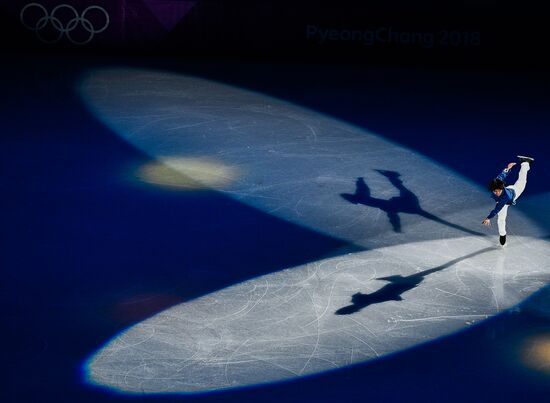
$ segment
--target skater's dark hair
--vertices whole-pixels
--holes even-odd
[[[506,185],[505,182],[500,179],[494,179],[489,183],[488,187],[491,192],[492,192],[497,189],[504,189],[505,185]]]

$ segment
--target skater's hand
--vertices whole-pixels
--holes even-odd
[[[507,165],[507,170],[509,170],[514,166],[517,164],[514,162],[512,162]]]
[[[486,218],[486,220],[485,218],[482,222],[482,224],[487,226],[491,225],[491,221],[490,220]]]

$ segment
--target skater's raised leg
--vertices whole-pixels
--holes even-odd
[[[520,170],[518,176],[518,180],[514,184],[509,187],[515,191],[515,197],[514,201],[522,194],[525,189],[527,182],[527,174],[530,169],[530,162],[525,160],[528,157],[523,157],[523,162],[521,164]]]

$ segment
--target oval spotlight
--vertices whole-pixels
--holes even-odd
[[[406,244],[340,256],[259,277],[173,307],[132,327],[112,340],[89,360],[86,367],[88,382],[128,393],[196,393],[287,380],[368,361],[427,342],[472,325],[516,304],[546,284],[550,274],[550,253],[547,242],[530,238],[515,237],[505,251],[486,240],[468,237]],[[530,350],[541,364],[548,360],[549,342],[545,340],[534,344]]]

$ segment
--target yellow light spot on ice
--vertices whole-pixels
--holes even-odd
[[[163,159],[149,163],[141,167],[138,172],[138,177],[145,182],[163,186],[187,189],[214,188],[223,188],[229,185],[236,180],[239,175],[239,171],[237,168],[225,165],[221,162],[206,158],[163,158]]]
[[[540,371],[545,372],[550,375],[550,334],[544,334],[546,335],[541,335],[530,338],[525,342],[523,353],[523,358],[526,365],[531,368]]]

